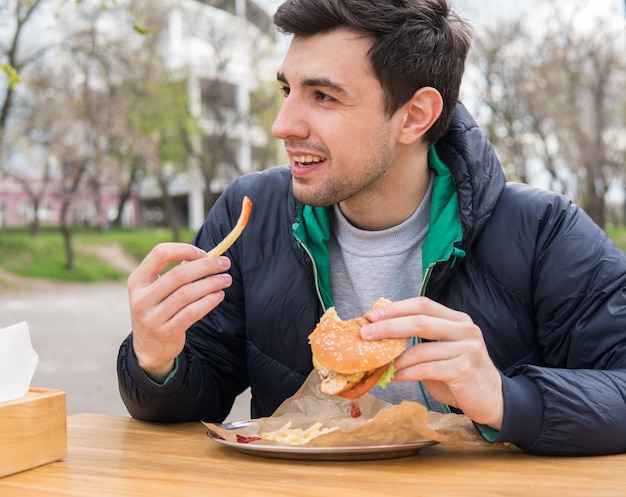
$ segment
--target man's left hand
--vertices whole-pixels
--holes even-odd
[[[501,429],[504,407],[501,376],[488,354],[481,330],[467,314],[448,308],[425,297],[419,297],[391,303],[375,310],[369,316],[373,323],[362,328],[361,335],[366,340],[400,337],[420,337],[426,341],[409,348],[393,362],[397,371],[393,381],[422,381],[424,385],[438,401],[460,408],[472,421],[490,426],[495,429]]]

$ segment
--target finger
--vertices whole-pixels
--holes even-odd
[[[418,297],[389,303],[374,310],[368,314],[371,321],[377,321],[405,316],[418,315],[426,315],[440,318],[445,320],[462,322],[471,320],[468,315],[445,306],[426,297]]]
[[[394,366],[396,370],[394,377],[394,381],[437,381],[446,384],[449,389],[453,390],[467,386],[472,385],[475,377],[476,368],[473,361],[468,357],[462,354],[454,354],[451,356],[443,355],[439,357],[418,362],[405,358],[402,360],[399,358],[394,361]]]
[[[425,385],[438,400],[461,408],[469,417],[478,422],[488,424],[501,422],[502,396],[502,383],[501,376],[494,364],[486,357],[482,359],[472,354],[466,354],[456,351],[449,356],[445,353],[440,358],[411,364],[411,359],[406,367],[402,361],[394,360],[394,364],[401,363],[394,376],[394,381],[422,381]],[[444,348],[452,344],[443,344]],[[433,344],[433,348],[437,348],[437,344]],[[421,344],[419,346],[432,344]]]
[[[153,293],[147,288],[135,293],[131,302],[133,329],[137,332],[144,330],[158,331],[159,335],[165,339],[170,340],[176,335],[184,334],[186,329],[213,309],[224,299],[224,289],[232,284],[232,278],[226,274],[221,274],[194,282],[180,288],[160,302],[154,303],[151,298]]]
[[[397,371],[423,364],[458,359],[466,350],[466,342],[422,342],[409,348],[402,354],[394,360],[394,366]]]
[[[188,283],[177,288],[172,292],[160,303],[158,312],[163,316],[165,321],[169,321],[184,309],[201,300],[211,303],[215,300],[219,303],[223,299],[222,292],[232,284],[232,277],[228,274],[218,274]],[[212,309],[205,310],[201,317]],[[219,293],[219,298],[213,295]]]
[[[186,330],[212,310],[224,300],[225,294],[223,290],[219,290],[205,294],[201,298],[189,303],[175,312],[165,324],[167,329],[176,330]]]
[[[451,362],[445,361],[439,361],[437,362],[429,362],[414,364],[412,364],[406,367],[396,369],[394,374],[393,381],[398,382],[413,381],[440,381],[445,383],[448,375],[447,369],[451,366]]]
[[[151,284],[132,288],[129,283],[129,296],[132,313],[138,316],[143,316],[143,320],[150,320],[154,326],[159,325],[168,320],[181,308],[205,295],[228,287],[232,282],[231,276],[221,273],[230,267],[230,260],[225,257],[215,258],[201,257],[203,258],[174,267],[162,277],[154,280]],[[218,273],[223,277],[211,278]]]
[[[475,377],[482,376],[485,371],[494,371],[495,367],[488,355],[483,343],[477,340],[466,340],[455,342],[426,342],[418,344],[408,349],[393,362],[398,373],[396,380],[435,380],[445,382],[451,390],[468,383],[473,385]]]
[[[128,282],[129,286],[136,286],[147,285],[154,281],[160,273],[166,269],[168,265],[175,262],[195,260],[206,256],[206,252],[199,248],[191,244],[172,242],[166,242],[157,245],[153,248],[129,277]]]
[[[378,340],[386,338],[406,338],[419,337],[423,339],[448,341],[461,340],[470,337],[477,337],[481,332],[471,321],[465,322],[450,321],[444,318],[436,317],[424,314],[419,314],[386,319],[366,325],[361,328],[361,337],[366,340]]]
[[[152,291],[164,298],[173,293],[180,288],[188,284],[225,271],[230,268],[230,260],[226,257],[213,258],[203,257],[202,258],[187,262],[173,267],[163,274],[161,278],[154,282]]]

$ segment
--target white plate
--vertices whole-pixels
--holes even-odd
[[[404,457],[416,454],[423,448],[434,445],[439,442],[431,441],[424,441],[415,443],[368,446],[318,447],[310,447],[306,445],[297,446],[264,444],[259,442],[251,443],[242,443],[227,441],[221,438],[209,428],[207,433],[208,437],[218,443],[248,454],[273,458],[288,459],[323,460],[331,461],[348,460],[371,460]],[[236,430],[245,428],[254,420],[242,420],[218,425],[225,430]]]

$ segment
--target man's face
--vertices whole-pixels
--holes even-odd
[[[374,77],[367,55],[372,40],[347,30],[341,29],[325,34],[294,38],[278,75],[285,97],[283,104],[273,126],[273,134],[284,142],[290,160],[294,194],[297,199],[309,205],[326,206],[348,200],[367,201],[370,195],[385,194],[386,175],[393,161],[395,141],[397,137],[396,120],[385,115],[383,108],[383,93],[379,81]]]

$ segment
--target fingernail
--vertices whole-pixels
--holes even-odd
[[[376,329],[375,325],[371,324],[362,327],[360,331],[361,337],[366,340],[371,339],[373,338],[375,333]]]
[[[228,269],[230,266],[230,260],[226,257],[220,256],[218,259],[218,264],[221,269]]]
[[[382,311],[379,309],[375,309],[368,313],[367,318],[368,316],[370,320],[375,321],[381,318],[382,316]]]

